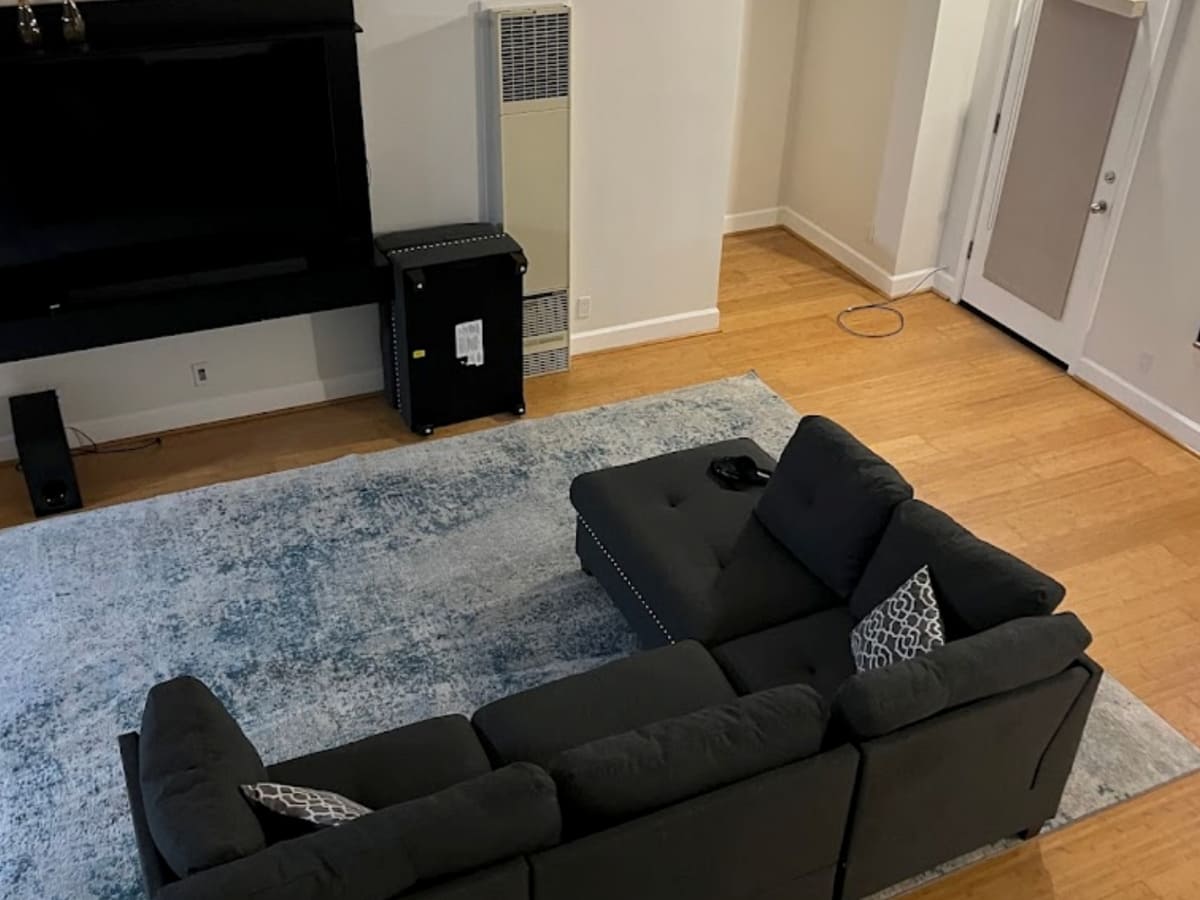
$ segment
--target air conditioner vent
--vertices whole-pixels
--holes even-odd
[[[565,98],[569,97],[570,43],[570,13],[563,12],[504,15],[500,17],[500,43],[503,103]]]

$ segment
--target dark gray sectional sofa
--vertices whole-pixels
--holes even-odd
[[[750,441],[734,441],[582,476],[572,486],[581,563],[601,581],[648,647],[638,655],[494,702],[474,714],[429,720],[303,759],[266,766],[222,704],[200,683],[186,677],[157,686],[148,699],[141,732],[120,738],[131,809],[149,897],[165,900],[326,900],[332,898],[443,900],[825,900],[859,898],[1000,837],[1033,834],[1056,812],[1101,672],[1084,654],[1091,637],[1074,616],[1051,614],[1064,595],[1061,586],[917,501],[896,471],[827,419],[803,421],[766,489],[727,490],[706,474],[713,457],[745,454],[771,469],[776,463]],[[856,675],[848,644],[853,625],[923,564],[932,571],[950,642],[918,659]],[[237,786],[263,780],[334,791],[377,811],[337,828],[315,831],[250,807]]]
[[[1073,614],[1053,615],[1066,591],[1050,577],[976,537],[943,513],[913,498],[913,489],[895,469],[834,423],[817,415],[803,420],[778,463],[751,441],[735,440],[579,477],[570,492],[579,515],[577,547],[583,567],[598,578],[648,648],[692,639],[707,646],[739,692],[754,692],[785,684],[808,684],[820,694],[833,712],[826,746],[852,746],[860,755],[854,801],[842,856],[839,895],[860,898],[990,842],[1014,835],[1032,836],[1056,813],[1101,676],[1101,669],[1084,654],[1092,637]],[[848,640],[853,626],[926,564],[930,567],[949,643],[915,660],[856,675]],[[747,455],[774,474],[766,488],[724,489],[707,472],[715,457]]]

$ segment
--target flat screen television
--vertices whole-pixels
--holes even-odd
[[[6,137],[0,144],[0,360],[363,302],[369,298],[336,285],[336,275],[371,269],[371,229],[352,20],[311,22],[302,6],[295,21],[249,23],[221,19],[219,2],[202,22],[174,21],[158,30],[143,17],[91,23],[88,48],[48,47],[31,54],[14,47],[0,62]],[[174,4],[122,0],[83,7],[87,15],[107,9],[153,14]],[[12,346],[19,332],[30,341],[26,347]]]

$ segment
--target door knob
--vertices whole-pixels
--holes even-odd
[[[1101,200],[1093,202],[1090,206],[1090,212],[1093,214],[1101,214],[1107,212],[1109,208],[1107,201]]]

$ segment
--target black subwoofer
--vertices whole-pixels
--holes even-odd
[[[80,509],[83,503],[55,391],[10,397],[9,403],[20,464],[28,487],[34,512],[39,517]]]

